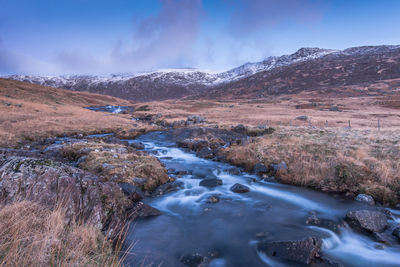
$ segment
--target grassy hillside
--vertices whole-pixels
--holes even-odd
[[[4,79],[0,79],[0,146],[13,146],[20,142],[29,141],[44,137],[64,134],[98,132],[107,131],[118,128],[124,129],[131,127],[131,121],[128,115],[105,114],[101,112],[96,112],[85,109],[84,107],[95,105],[131,105],[132,102],[108,96],[79,92],[70,91]]]

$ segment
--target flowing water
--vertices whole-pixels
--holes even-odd
[[[125,243],[131,246],[130,253],[126,259],[126,263],[132,266],[183,266],[179,260],[182,255],[188,253],[199,253],[203,255],[213,255],[209,266],[295,266],[295,263],[278,261],[258,251],[256,244],[261,237],[270,240],[288,240],[301,239],[308,236],[320,236],[323,240],[323,255],[346,266],[400,266],[400,246],[385,247],[366,236],[356,233],[344,225],[335,232],[327,228],[307,225],[306,220],[311,212],[315,212],[319,218],[341,223],[347,211],[365,207],[362,203],[298,187],[263,181],[250,174],[231,175],[228,171],[232,166],[222,163],[198,158],[192,153],[175,147],[175,143],[164,133],[156,132],[143,135],[137,140],[144,143],[147,151],[153,153],[169,168],[190,173],[176,180],[183,182],[180,190],[157,197],[148,198],[144,201],[162,212],[161,216],[135,221],[131,226]],[[199,186],[200,181],[205,178],[218,178],[223,180],[223,185],[212,188]],[[251,192],[240,194],[230,191],[230,187],[237,182],[249,187]],[[207,198],[215,194],[221,198],[218,203],[208,203]],[[400,211],[392,210],[394,214],[400,217]]]

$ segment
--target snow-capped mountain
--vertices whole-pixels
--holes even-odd
[[[37,76],[13,75],[6,78],[48,86],[74,90],[94,92],[141,101],[177,98],[203,92],[211,88],[220,87],[249,77],[261,72],[271,72],[277,69],[311,61],[367,55],[374,55],[391,52],[400,49],[400,46],[367,46],[351,48],[342,51],[316,48],[302,48],[293,54],[289,55],[277,56],[269,57],[260,62],[252,63],[248,63],[233,69],[224,72],[216,73],[192,69],[169,69],[146,73],[119,75],[113,75],[104,77],[83,75],[81,76]]]
[[[331,50],[315,48],[302,48],[293,54],[288,55],[269,57],[260,62],[252,63],[248,63],[224,72],[215,73],[193,69],[169,69],[146,73],[103,76],[80,75],[62,76],[40,76],[18,75],[13,75],[6,77],[11,79],[53,87],[72,89],[77,86],[77,90],[82,89],[83,86],[92,86],[105,85],[113,83],[123,83],[131,79],[144,79],[150,81],[162,81],[168,84],[178,84],[183,86],[196,85],[200,84],[207,86],[211,86],[236,80],[247,77],[261,71],[269,70],[274,68],[289,65],[298,62],[314,59],[336,52],[336,50]]]

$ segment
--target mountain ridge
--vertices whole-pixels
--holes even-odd
[[[354,47],[343,50],[338,50],[315,48],[302,48],[290,55],[276,56],[269,57],[260,62],[250,63],[246,63],[236,68],[231,69],[227,71],[218,73],[207,72],[195,69],[171,70],[163,70],[146,73],[140,73],[132,75],[121,75],[99,76],[83,75],[61,76],[41,76],[15,75],[7,76],[6,78],[30,83],[79,91],[85,91],[104,94],[133,100],[142,101],[173,99],[195,95],[202,95],[207,94],[213,96],[207,92],[216,90],[219,88],[226,88],[239,83],[254,76],[259,78],[260,74],[274,73],[278,69],[286,68],[290,69],[292,65],[312,62],[318,60],[333,61],[339,59],[345,60],[345,58],[370,56],[375,57],[381,54],[386,54],[396,52],[400,52],[400,45],[395,46],[368,46]],[[285,77],[283,72],[281,78]],[[358,64],[356,61],[352,64]]]

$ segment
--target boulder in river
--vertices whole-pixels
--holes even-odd
[[[207,198],[207,203],[211,203],[214,204],[219,202],[220,201],[220,197],[217,195],[212,195]]]
[[[183,182],[179,181],[175,181],[173,182],[172,182],[161,185],[155,189],[153,193],[152,192],[152,196],[157,196],[164,195],[164,194],[176,191],[183,186]]]
[[[201,181],[199,185],[201,186],[208,187],[215,187],[223,184],[223,181],[220,179],[216,178],[212,178],[210,179],[205,179]]]
[[[268,172],[268,168],[262,163],[259,163],[255,164],[254,168],[254,172],[256,175],[260,175],[267,174]]]
[[[157,216],[161,215],[161,213],[158,209],[151,207],[151,206],[140,201],[136,203],[135,203],[134,207],[129,211],[134,214],[131,217],[132,219],[139,218],[137,217],[141,218]]]
[[[353,228],[364,231],[371,232],[381,232],[388,226],[387,220],[387,216],[383,212],[372,210],[358,210],[354,211],[347,212],[345,220],[349,223],[349,225]]]
[[[230,168],[226,171],[230,174],[235,175],[239,175],[241,173],[240,169],[236,167],[231,167],[233,168]]]
[[[365,194],[358,194],[355,199],[356,201],[363,202],[370,205],[375,205],[375,202],[372,196]]]
[[[206,261],[206,258],[202,255],[198,253],[189,253],[181,256],[180,260],[183,265],[191,267],[196,267],[204,265]]]
[[[306,220],[306,224],[315,225],[320,225],[321,223],[320,217],[319,219],[317,215],[315,212],[311,212],[309,216],[308,216]]]
[[[392,235],[393,235],[398,238],[399,242],[400,240],[400,226],[398,226],[393,230]]]
[[[138,150],[142,150],[146,148],[145,147],[143,143],[139,142],[133,142],[129,144],[129,146],[134,148]]]
[[[205,147],[203,148],[199,151],[198,151],[196,155],[199,157],[209,159],[213,157],[214,155],[213,151],[208,147]]]
[[[203,149],[204,148],[208,148],[209,144],[209,142],[205,140],[195,140],[197,141],[193,141],[192,146],[192,148],[191,149],[195,151],[199,151]]]
[[[373,236],[377,242],[383,243],[389,246],[398,243],[395,241],[397,241],[393,236],[385,232],[381,233],[374,232],[373,235]]]
[[[276,257],[281,259],[293,261],[301,263],[308,264],[318,259],[320,255],[319,254],[322,244],[322,239],[315,237],[309,237],[303,240],[283,241],[262,241],[258,243],[257,248],[260,251],[264,253],[269,257]]]
[[[245,193],[250,191],[250,188],[244,185],[237,183],[233,185],[230,189],[232,191],[236,193]]]

